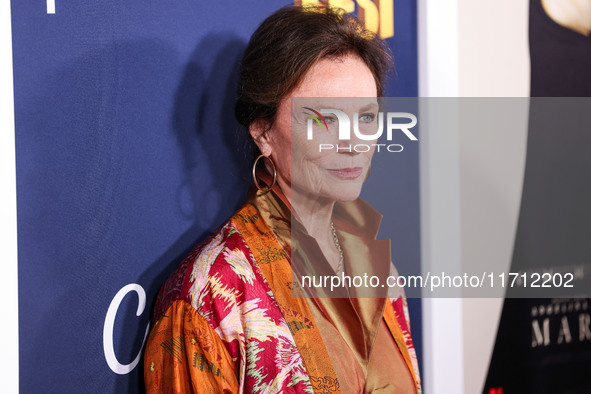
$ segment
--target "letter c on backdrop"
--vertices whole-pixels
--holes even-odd
[[[121,302],[126,295],[130,292],[135,291],[138,296],[138,307],[136,312],[136,316],[140,316],[144,312],[146,301],[146,295],[144,289],[138,284],[133,283],[125,286],[115,295],[108,309],[105,319],[103,333],[103,343],[105,358],[111,370],[117,374],[122,375],[127,374],[135,368],[139,362],[144,345],[149,332],[150,324],[147,325],[144,338],[140,350],[134,360],[129,364],[124,365],[119,362],[115,354],[113,343],[113,330],[116,315]]]

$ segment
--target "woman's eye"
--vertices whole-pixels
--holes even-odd
[[[335,123],[336,119],[332,116],[325,116],[324,118],[327,124]]]
[[[371,113],[364,113],[366,114],[362,114],[359,118],[360,121],[364,123],[370,123],[375,119],[375,115]]]

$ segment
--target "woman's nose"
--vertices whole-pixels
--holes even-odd
[[[349,140],[339,140],[336,146],[336,149],[337,153],[351,155],[356,155],[360,153],[362,153],[357,149],[358,147],[358,141],[357,141],[353,138]]]

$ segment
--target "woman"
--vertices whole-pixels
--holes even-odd
[[[373,151],[359,153],[345,147],[355,141],[339,141],[332,118],[313,109],[333,104],[350,113],[364,109],[359,118],[360,128],[374,124],[378,96],[382,94],[384,74],[392,61],[383,43],[351,17],[329,8],[283,8],[266,19],[253,35],[243,57],[236,108],[237,120],[247,128],[259,154],[253,166],[254,184],[246,204],[187,257],[160,290],[154,313],[155,324],[147,342],[144,361],[147,392],[271,392],[357,393],[378,391],[412,393],[421,391],[404,298],[387,299],[383,296],[356,299],[350,285],[340,288],[339,298],[310,297],[296,273],[341,275],[356,272],[364,265],[373,272],[390,268],[389,245],[375,239],[380,216],[358,197],[369,170]],[[326,97],[356,97],[364,99],[341,102],[327,101]],[[319,149],[319,142],[343,148],[330,150]]]

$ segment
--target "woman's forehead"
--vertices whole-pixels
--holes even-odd
[[[377,87],[373,75],[368,67],[359,57],[352,55],[348,55],[337,58],[328,58],[322,59],[315,63],[304,76],[301,82],[292,93],[290,97],[373,97],[377,96]]]

